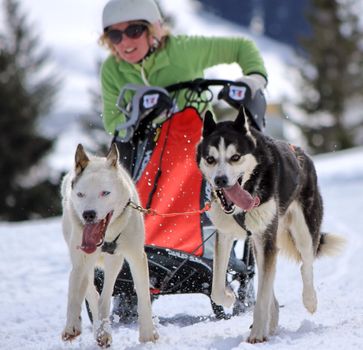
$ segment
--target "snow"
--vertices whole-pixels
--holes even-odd
[[[363,273],[363,238],[362,234],[363,216],[363,148],[319,156],[315,158],[325,204],[324,231],[337,233],[347,238],[347,246],[341,256],[318,260],[315,264],[315,280],[319,303],[316,315],[309,315],[302,305],[301,295],[302,289],[299,267],[283,259],[279,260],[275,289],[277,298],[282,306],[280,312],[280,324],[276,335],[263,344],[252,345],[245,343],[252,320],[252,312],[227,320],[215,321],[205,317],[212,314],[209,299],[202,295],[185,295],[162,297],[152,305],[160,337],[156,344],[138,344],[138,328],[134,325],[113,329],[114,349],[150,349],[154,350],[179,349],[217,350],[236,349],[314,349],[363,349]],[[87,315],[83,309],[83,335],[71,344],[64,344],[59,336],[65,324],[68,280],[70,263],[65,243],[62,236],[60,218],[18,223],[0,223],[0,236],[2,240],[0,247],[0,323],[0,349],[8,350],[75,349],[97,349]],[[45,45],[51,48],[58,69],[65,80],[54,114],[59,117],[58,123],[67,124],[65,114],[71,110],[75,119],[77,111],[88,109],[89,103],[88,89],[97,85],[96,60],[107,55],[96,43],[101,31],[100,12],[106,0],[86,0],[54,2],[46,0],[23,0],[21,4],[40,33]],[[255,36],[256,43],[261,50],[270,74],[267,96],[270,102],[283,98],[286,94],[293,98],[291,83],[294,72],[285,66],[294,59],[291,51],[284,46],[261,36]],[[177,14],[176,31],[190,34],[221,35],[247,34],[243,29],[207,15],[198,18],[190,0],[160,0],[167,12]],[[69,138],[60,147],[62,152],[51,158],[50,166],[54,169],[62,170],[69,167],[73,160],[75,148],[78,142],[87,143],[87,139],[80,139],[78,127],[73,125],[67,131]],[[222,78],[233,78],[237,74],[234,66],[210,73]]]
[[[216,321],[204,316],[210,316],[212,312],[208,298],[202,295],[183,295],[162,297],[153,304],[153,311],[160,337],[156,344],[139,344],[136,324],[113,329],[113,349],[141,349],[164,350],[173,348],[182,350],[233,349],[311,349],[350,350],[363,348],[363,276],[362,272],[363,256],[363,237],[361,233],[363,222],[363,168],[361,164],[363,149],[359,148],[315,158],[321,188],[325,202],[324,231],[338,233],[348,240],[344,253],[334,258],[322,258],[315,262],[315,282],[319,302],[317,314],[311,315],[303,308],[301,297],[302,285],[298,266],[289,262],[283,258],[279,259],[275,290],[281,306],[279,327],[276,335],[270,338],[268,342],[260,345],[251,345],[245,342],[252,319],[252,312],[228,320]],[[70,264],[66,246],[62,236],[60,218],[51,219],[18,223],[0,223],[0,236],[3,242],[0,246],[1,265],[0,270],[0,321],[2,325],[0,329],[1,349],[23,350],[56,349],[97,349],[87,315],[83,310],[83,335],[71,344],[64,344],[59,337],[65,324],[68,279]]]

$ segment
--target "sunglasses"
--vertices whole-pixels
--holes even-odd
[[[106,32],[106,34],[109,39],[112,43],[113,44],[119,44],[123,39],[123,35],[125,34],[128,38],[133,39],[137,39],[141,37],[143,33],[148,29],[147,25],[143,24],[130,24],[126,29],[122,31],[123,30],[112,29]]]

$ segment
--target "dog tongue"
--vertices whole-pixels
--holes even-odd
[[[103,237],[102,221],[99,222],[94,224],[86,224],[84,227],[82,240],[82,244],[80,248],[83,251],[88,254],[92,253],[97,249],[97,245],[102,241]]]
[[[258,197],[254,198],[250,195],[250,193],[246,191],[242,188],[241,187],[238,182],[235,185],[227,189],[223,189],[224,195],[237,206],[246,211],[248,211],[259,204],[259,200]]]

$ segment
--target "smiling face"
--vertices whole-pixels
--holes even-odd
[[[117,44],[112,44],[119,57],[123,60],[129,63],[134,64],[142,60],[147,54],[152,44],[152,39],[149,33],[146,29],[139,38],[131,38],[124,33],[123,32],[122,40]],[[116,24],[111,26],[110,30],[119,30],[123,31],[131,25],[140,22],[130,21]]]

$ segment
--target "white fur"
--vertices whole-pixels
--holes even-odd
[[[247,114],[245,109],[243,106],[242,111],[243,115],[244,113],[244,117],[245,123],[244,121],[244,126],[246,130],[246,136],[247,136],[251,139],[255,146],[256,146],[257,143],[256,140],[252,134],[250,128]]]
[[[63,234],[69,249],[72,265],[69,281],[67,316],[66,325],[62,335],[63,340],[71,340],[81,333],[81,306],[86,296],[92,312],[95,339],[101,347],[109,346],[112,340],[109,323],[110,302],[115,281],[125,258],[130,266],[138,299],[138,308],[140,331],[140,342],[155,341],[158,337],[153,325],[149,289],[149,282],[147,260],[144,250],[144,225],[141,213],[129,207],[125,208],[129,198],[137,204],[139,200],[134,184],[126,172],[118,163],[118,152],[114,146],[108,157],[90,157],[88,164],[81,173],[75,169],[65,176],[62,184],[63,210]],[[82,213],[86,210],[95,210],[97,214],[97,219],[103,219],[107,213],[113,210],[113,214],[105,235],[105,242],[111,242],[121,233],[117,243],[117,247],[114,255],[102,253],[100,246],[93,254],[87,254],[79,249],[82,239],[83,224]],[[98,295],[93,283],[94,268],[102,254],[104,262],[104,284],[101,296]],[[101,195],[105,191],[110,193],[105,196]]]
[[[314,313],[317,308],[317,299],[313,281],[313,268],[314,256],[312,239],[308,228],[306,224],[303,212],[300,204],[295,200],[289,207],[287,214],[284,216],[291,215],[291,222],[289,226],[291,234],[297,250],[300,254],[302,263],[301,268],[301,273],[303,284],[303,301],[304,305],[309,312]]]

